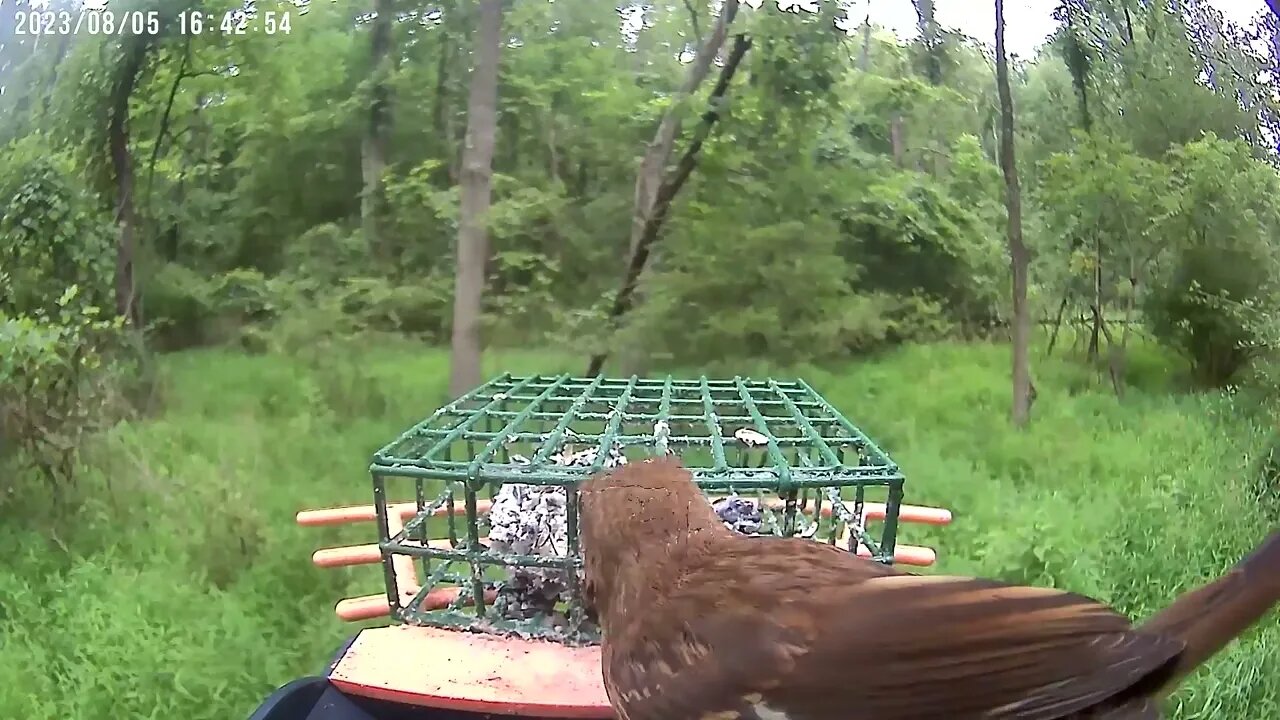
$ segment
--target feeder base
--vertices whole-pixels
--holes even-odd
[[[504,716],[420,707],[346,695],[337,690],[324,677],[310,677],[294,681],[278,689],[248,720],[539,720],[528,716]]]
[[[604,691],[598,647],[573,648],[548,641],[511,638],[437,628],[396,625],[363,630],[328,672],[328,681],[344,694],[418,707],[491,714],[500,717],[608,720],[615,718]]]

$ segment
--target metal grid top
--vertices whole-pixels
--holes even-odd
[[[376,475],[570,486],[602,470],[610,454],[646,455],[663,448],[679,449],[686,466],[702,488],[775,488],[895,484],[903,480],[898,468],[880,448],[804,381],[734,379],[616,378],[580,378],[567,375],[513,376],[505,373],[446,405],[375,453],[371,469]],[[594,450],[594,461],[569,465],[557,463],[553,456],[569,443]],[[530,457],[510,454],[512,446],[528,450]]]

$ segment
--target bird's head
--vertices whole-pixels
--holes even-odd
[[[660,591],[659,587],[649,587],[665,579],[661,569],[676,553],[686,553],[728,532],[677,456],[665,456],[634,463],[594,476],[581,484],[580,538],[584,560],[586,601],[603,618],[622,595]]]

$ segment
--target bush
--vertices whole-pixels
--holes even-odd
[[[1275,265],[1262,253],[1239,248],[1199,246],[1184,251],[1170,280],[1154,289],[1146,298],[1146,316],[1156,337],[1183,355],[1190,363],[1193,379],[1200,387],[1223,387],[1237,378],[1250,362],[1269,348],[1270,340],[1260,333],[1259,318],[1275,301],[1277,294],[1272,277]]]
[[[669,254],[649,285],[647,302],[635,312],[634,323],[619,339],[626,353],[699,366],[745,358],[767,358],[778,363],[828,359],[842,354],[843,337],[849,318],[849,268],[836,250],[837,234],[829,224],[816,220],[807,225],[797,220],[738,231],[732,252],[725,252],[724,233],[699,231],[664,247]]]
[[[178,263],[164,263],[147,279],[144,310],[150,325],[148,332],[159,350],[177,350],[227,340],[213,333],[211,322],[214,302],[208,277]]]
[[[148,280],[145,298],[151,336],[161,350],[173,350],[236,341],[252,345],[257,339],[246,339],[246,332],[252,334],[251,328],[272,322],[293,307],[308,305],[298,294],[297,285],[290,276],[267,277],[257,270],[235,269],[209,277],[194,269],[175,263],[168,263],[161,266]],[[312,280],[313,285],[325,284]]]
[[[341,288],[341,311],[353,317],[361,327],[377,331],[407,333],[430,342],[446,341],[448,337],[451,325],[453,278],[446,272],[437,272],[423,277],[413,284],[398,284],[384,278],[364,277],[347,278]]]
[[[61,498],[72,485],[83,441],[90,433],[112,419],[113,410],[119,407],[115,402],[113,354],[122,347],[123,334],[121,319],[103,320],[99,307],[77,303],[77,286],[72,286],[57,300],[58,312],[51,316],[42,314],[7,317],[0,313],[0,444],[0,449],[11,449],[20,465],[34,471]],[[0,489],[10,493],[16,491],[12,486]]]
[[[95,200],[79,182],[73,165],[62,156],[51,153],[34,139],[0,150],[0,312],[15,316],[55,310],[54,302],[67,287],[75,285],[82,300],[104,307],[110,300],[114,263],[113,246],[107,220],[98,209]]]
[[[842,210],[840,220],[844,238],[839,248],[850,266],[861,269],[856,285],[857,291],[925,299],[957,323],[984,324],[991,320],[1004,286],[995,279],[1002,277],[1002,241],[974,208],[961,204],[932,179],[916,173],[898,172],[868,186],[865,193]]]
[[[1190,360],[1193,379],[1201,386],[1220,387],[1232,382],[1247,365],[1271,344],[1265,333],[1266,319],[1280,313],[1280,290],[1276,283],[1280,262],[1270,239],[1280,227],[1280,182],[1271,166],[1253,158],[1249,147],[1242,142],[1221,140],[1211,135],[1170,152],[1172,191],[1160,229],[1171,249],[1171,271],[1155,280],[1144,304],[1154,335]]]

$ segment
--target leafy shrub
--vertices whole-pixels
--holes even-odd
[[[1250,361],[1273,344],[1265,335],[1266,320],[1280,312],[1280,286],[1276,282],[1280,263],[1270,239],[1280,227],[1280,182],[1271,166],[1253,158],[1249,147],[1240,141],[1227,141],[1210,136],[1170,152],[1173,194],[1162,227],[1172,248],[1170,269],[1156,280],[1144,304],[1154,335],[1189,360],[1194,380],[1201,386],[1220,387],[1232,382]]]
[[[348,232],[336,224],[326,223],[309,229],[284,247],[285,272],[293,275],[310,277],[321,280],[334,281],[349,275],[370,263],[370,249],[362,234]]]
[[[1277,295],[1271,276],[1273,266],[1264,257],[1239,249],[1204,246],[1185,250],[1171,279],[1153,290],[1147,297],[1146,314],[1154,335],[1189,359],[1194,381],[1202,387],[1222,387],[1233,381],[1250,362],[1269,348],[1269,341],[1258,333],[1259,315],[1267,310],[1263,303],[1272,303]]]
[[[633,326],[619,340],[631,351],[681,363],[704,364],[734,359],[767,357],[780,363],[829,358],[839,354],[846,326],[850,270],[836,251],[837,236],[832,227],[816,222],[791,221],[767,226],[737,230],[731,252],[726,252],[722,233],[699,232],[670,245],[661,270],[653,275],[647,303],[637,311]]]
[[[106,306],[110,297],[114,258],[109,226],[92,197],[79,182],[72,164],[62,156],[48,152],[33,139],[0,151],[0,311],[13,316],[54,309],[54,302],[67,287],[74,285],[83,300],[99,306]]]
[[[889,293],[901,297],[920,296],[935,304],[957,322],[984,323],[991,318],[1002,287],[993,282],[1002,259],[1000,241],[983,223],[981,215],[962,205],[933,180],[919,173],[898,172],[868,186],[865,192],[841,212],[842,235],[841,252],[850,266],[861,269],[855,286],[859,292]]]
[[[846,307],[844,318],[844,346],[855,353],[867,353],[908,342],[924,342],[936,340],[952,335],[956,329],[956,324],[949,316],[940,302],[918,295],[900,297],[885,293],[873,293],[865,295],[854,296]]]
[[[215,303],[209,278],[192,269],[176,263],[166,263],[159,266],[146,280],[145,311],[149,321],[149,333],[159,350],[175,350],[223,341],[228,338],[215,336],[211,320]]]
[[[517,250],[510,250],[496,253],[491,263],[486,301],[485,336],[489,344],[511,344],[542,340],[546,332],[556,326],[560,317],[555,289],[561,280],[558,265],[554,260],[539,253]]]
[[[451,323],[453,277],[443,271],[423,276],[413,283],[396,283],[384,278],[362,277],[347,278],[341,287],[341,311],[353,317],[361,327],[372,330],[408,333],[428,341],[437,342],[447,340]]]
[[[73,481],[80,450],[87,435],[111,419],[114,398],[112,352],[120,348],[123,336],[121,320],[104,320],[98,307],[77,302],[78,287],[72,286],[57,300],[57,313],[7,317],[0,313],[0,442],[15,452],[20,463],[35,471],[57,495],[62,496]]]

